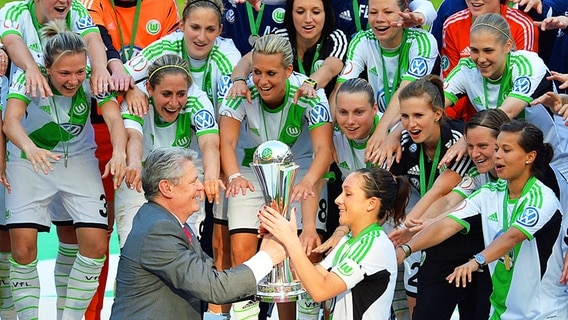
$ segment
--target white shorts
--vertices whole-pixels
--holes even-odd
[[[236,233],[256,233],[260,225],[259,219],[257,217],[258,212],[265,204],[263,194],[257,179],[253,173],[251,168],[247,167],[241,167],[241,173],[245,179],[249,180],[254,186],[255,192],[248,190],[244,196],[240,193],[234,197],[229,196],[228,201],[228,210],[227,214],[228,220],[228,227],[231,234]],[[326,232],[327,208],[327,185],[319,196],[319,200],[316,224],[316,230]],[[296,209],[296,218],[298,230],[302,230],[302,223],[301,202],[291,202],[289,207],[291,211],[294,206]],[[298,183],[304,177],[308,170],[306,169],[299,169],[294,182]]]
[[[146,201],[143,189],[140,193],[133,189],[129,189],[124,181],[115,192],[114,200],[115,210],[115,217],[120,247],[123,247],[132,228],[132,224],[134,217],[140,208]],[[194,234],[199,238],[200,238],[201,223],[204,221],[205,215],[204,203],[202,203],[199,211],[191,215],[186,222],[191,227]],[[194,161],[198,173],[198,177],[202,182],[203,176],[203,172],[199,161]]]
[[[107,229],[107,215],[106,202],[97,160],[93,152],[86,152],[70,156],[67,169],[62,158],[59,162],[52,162],[54,169],[46,175],[41,172],[37,173],[33,170],[30,160],[12,157],[7,163],[7,177],[11,184],[12,194],[6,194],[6,225],[10,228],[36,228],[41,231],[48,231],[52,220],[48,208],[55,199],[59,198],[62,208],[71,218],[75,227],[91,227]]]

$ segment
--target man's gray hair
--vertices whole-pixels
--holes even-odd
[[[159,192],[159,184],[161,180],[167,180],[175,184],[179,183],[179,180],[183,177],[184,173],[183,165],[186,161],[190,161],[197,157],[197,153],[195,151],[188,148],[176,147],[162,147],[152,150],[145,160],[142,171],[142,185],[145,197],[148,200],[152,200]]]

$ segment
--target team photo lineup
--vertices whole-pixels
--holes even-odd
[[[0,320],[238,319],[324,320],[568,320],[568,0],[0,0],[0,204],[5,211],[0,217]],[[41,303],[43,290],[55,291],[49,310]],[[55,261],[47,271],[40,252],[51,251]],[[54,245],[41,243],[45,233],[54,234]],[[115,245],[118,264],[108,263]],[[107,282],[112,285],[112,297],[105,298]],[[53,278],[49,289],[39,275]]]

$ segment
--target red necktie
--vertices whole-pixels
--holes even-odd
[[[186,225],[184,225],[183,228],[184,232],[188,239],[191,245],[192,245],[192,236]]]

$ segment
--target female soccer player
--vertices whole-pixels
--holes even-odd
[[[277,211],[265,206],[260,213],[261,225],[275,237],[284,244],[301,282],[303,286],[316,302],[326,300],[326,307],[330,313],[329,319],[391,319],[391,305],[394,294],[397,268],[393,260],[393,246],[378,222],[388,219],[399,221],[403,218],[410,191],[410,185],[404,177],[398,177],[381,168],[375,167],[369,169],[359,169],[349,175],[343,183],[343,192],[335,201],[340,209],[340,223],[349,226],[351,232],[345,235],[335,249],[318,265],[313,265],[307,257],[297,236],[295,214],[288,222]]]
[[[326,98],[322,90],[318,90],[318,96],[311,99],[304,97],[300,98],[297,104],[293,102],[295,93],[307,77],[292,71],[293,53],[289,41],[277,35],[267,35],[256,40],[253,55],[253,71],[252,78],[247,80],[252,96],[251,103],[243,98],[224,100],[220,110],[221,164],[224,172],[229,176],[227,190],[229,206],[228,219],[231,241],[233,265],[237,265],[255,253],[258,240],[256,236],[259,223],[255,214],[264,202],[260,188],[248,165],[252,160],[252,155],[255,149],[260,143],[270,140],[279,140],[289,145],[300,168],[291,199],[301,201],[302,213],[307,210],[305,206],[311,206],[309,210],[313,217],[320,199],[321,179],[331,163],[332,133],[331,118]],[[242,120],[247,120],[246,134],[239,134]],[[238,153],[244,153],[244,158],[237,158]]]
[[[496,141],[495,168],[500,180],[486,184],[467,199],[447,217],[434,223],[396,250],[399,262],[410,252],[430,247],[461,231],[472,232],[475,227],[482,229],[485,247],[467,262],[457,267],[446,279],[457,287],[468,287],[474,272],[488,264],[493,284],[493,292],[490,299],[492,307],[491,319],[506,319],[519,318],[526,319],[567,318],[568,302],[560,292],[565,292],[568,279],[568,268],[563,268],[562,243],[568,236],[561,229],[562,217],[561,206],[553,190],[544,183],[548,178],[544,175],[552,157],[552,146],[543,142],[543,133],[534,125],[518,120],[503,124]]]
[[[39,280],[37,274],[37,231],[48,231],[52,220],[57,223],[61,217],[50,217],[48,208],[58,201],[69,215],[66,220],[71,222],[75,228],[79,249],[63,248],[68,261],[58,261],[55,272],[58,296],[64,305],[57,305],[65,319],[81,319],[98,285],[98,275],[105,260],[107,225],[104,196],[98,162],[94,154],[96,147],[89,115],[92,92],[87,77],[89,70],[87,63],[86,46],[82,38],[74,32],[67,31],[64,20],[48,23],[42,32],[41,37],[47,39],[43,53],[48,82],[55,92],[55,96],[43,98],[26,94],[26,80],[23,72],[15,73],[9,95],[3,129],[9,140],[7,175],[12,184],[12,193],[6,196],[6,209],[9,215],[6,221],[12,241],[11,277],[29,285],[12,291],[19,319],[33,319],[38,317]],[[96,97],[112,137],[113,156],[107,165],[103,177],[112,173],[116,189],[124,178],[126,133],[114,95],[100,95]]]

